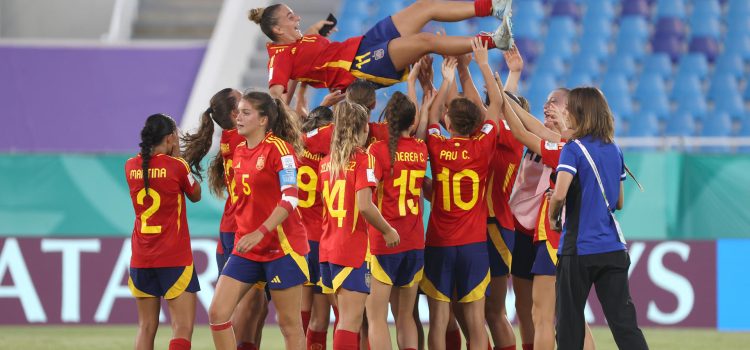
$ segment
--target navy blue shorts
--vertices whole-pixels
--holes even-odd
[[[188,266],[153,268],[130,268],[129,273],[128,286],[133,296],[138,298],[153,297],[163,297],[166,299],[173,299],[185,292],[195,293],[200,291],[200,285],[193,265]]]
[[[420,284],[422,291],[429,297],[439,301],[450,302],[455,291],[455,300],[462,303],[467,303],[479,300],[485,297],[490,280],[489,261],[486,242],[480,242],[465,245],[445,247],[425,247],[425,260],[424,275]]]
[[[513,263],[511,267],[511,274],[516,277],[531,280],[533,279],[533,275],[531,271],[536,255],[536,251],[533,242],[533,237],[522,233],[516,230],[515,235],[515,240],[512,254],[513,258]]]
[[[327,262],[320,263],[320,271],[321,275],[320,284],[324,293],[329,294],[335,294],[341,287],[347,290],[369,294],[370,290],[370,273],[367,260],[358,268],[348,267]]]
[[[273,289],[284,289],[299,285],[308,281],[308,270],[306,258],[293,252],[282,257],[272,261],[264,262],[253,261],[234,254],[228,259],[221,274],[244,283],[251,284],[256,284],[259,282],[266,282],[266,288]]]
[[[233,232],[220,232],[220,237],[219,243],[223,250],[223,255],[218,252],[216,254],[216,258],[218,270],[220,275],[222,270],[233,250],[234,245],[235,233]]]
[[[408,69],[397,71],[390,57],[388,49],[388,45],[391,40],[401,37],[390,16],[379,21],[369,30],[365,34],[361,41],[352,65],[349,72],[356,77],[370,81],[379,87],[386,87],[406,80],[409,73]]]
[[[319,247],[320,242],[309,240],[308,241],[310,248],[308,255],[309,277],[309,282],[304,285],[308,286],[312,286],[315,293],[322,293],[322,288],[319,284],[320,278]]]
[[[488,218],[487,225],[487,247],[489,254],[490,269],[492,277],[508,276],[512,262],[512,253],[515,239],[514,236],[514,231],[501,227],[496,218]]]
[[[554,276],[556,275],[557,253],[557,249],[554,249],[547,240],[535,242],[536,253],[531,272],[534,275],[545,275]]]
[[[421,281],[423,273],[424,263],[424,251],[421,249],[417,249],[393,254],[373,255],[371,261],[371,273],[373,278],[385,284],[395,286],[407,288],[412,286]]]

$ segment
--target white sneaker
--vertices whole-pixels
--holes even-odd
[[[510,15],[505,15],[503,19],[502,23],[492,35],[492,38],[497,48],[504,51],[508,50],[514,46],[514,42],[511,29],[512,27],[511,19]]]
[[[499,19],[503,19],[503,17],[512,15],[512,0],[492,0],[492,15]]]

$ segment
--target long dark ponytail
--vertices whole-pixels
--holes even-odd
[[[149,163],[152,157],[153,148],[161,143],[165,137],[173,133],[176,129],[176,124],[174,120],[167,115],[159,113],[148,117],[142,130],[141,131],[141,143],[139,144],[141,152],[144,188],[148,194],[149,180],[149,175],[148,171],[149,167]]]
[[[191,168],[191,172],[201,180],[203,179],[201,161],[209,151],[212,145],[215,121],[222,129],[227,130],[233,129],[234,125],[232,113],[237,110],[239,101],[238,98],[240,94],[237,90],[230,88],[226,88],[221,90],[212,96],[209,107],[202,113],[200,126],[196,133],[183,135],[182,140],[185,146],[183,156]],[[208,170],[209,186],[212,192],[218,196],[222,196],[226,185],[223,179],[224,169],[224,165],[221,152],[218,152],[211,162]]]
[[[394,165],[398,142],[402,132],[409,129],[414,124],[416,113],[416,107],[412,101],[404,94],[397,91],[392,96],[385,107],[384,112],[388,127],[389,135],[388,144],[391,163],[391,172]]]
[[[310,112],[301,127],[302,132],[308,132],[318,128],[322,126],[327,125],[331,123],[333,119],[333,113],[330,108],[323,106],[318,106]]]

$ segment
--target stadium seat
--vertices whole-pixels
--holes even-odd
[[[635,36],[623,35],[618,35],[616,43],[616,53],[619,55],[627,55],[633,57],[638,63],[642,60],[645,55],[646,51],[647,41],[643,39],[639,38]]]
[[[578,21],[581,17],[581,12],[579,6],[574,1],[570,0],[558,0],[553,3],[551,12],[550,13],[550,17],[569,17]]]
[[[656,7],[656,19],[667,17],[685,19],[686,15],[685,5],[683,0],[658,0]]]
[[[340,19],[346,19],[350,18],[354,16],[358,17],[361,16],[368,16],[371,11],[369,4],[365,1],[346,1],[342,3],[340,15]]]
[[[572,39],[568,39],[556,38],[548,35],[544,42],[544,49],[543,55],[550,54],[555,55],[561,59],[564,63],[568,63],[573,55],[573,51],[574,47]]]
[[[655,36],[662,35],[675,36],[681,39],[685,39],[687,32],[687,27],[681,19],[665,17],[658,20],[655,30],[654,34]]]
[[[666,122],[665,133],[666,136],[682,136],[684,137],[695,136],[696,128],[694,120],[691,114],[684,110],[679,112],[678,112],[671,115]]]
[[[564,39],[569,40],[577,37],[577,32],[576,25],[572,18],[568,17],[552,17],[549,21],[547,33],[548,40],[551,36],[553,38]]]
[[[622,18],[621,17],[619,28],[618,39],[622,37],[635,37],[645,41],[649,36],[648,22],[642,17],[638,16],[627,16]]]
[[[633,103],[630,98],[630,94],[626,92],[622,93],[608,93],[604,91],[606,97],[612,113],[622,119],[628,119],[633,113]]]
[[[687,53],[689,54],[682,55],[679,61],[679,63],[677,75],[694,75],[703,80],[707,77],[708,71],[708,63],[706,58],[703,54],[699,53]]]
[[[659,121],[656,116],[652,113],[644,112],[636,114],[630,118],[630,125],[629,129],[628,136],[635,137],[653,137],[658,136],[660,132],[659,127]]]
[[[652,40],[652,51],[655,53],[663,53],[668,55],[672,61],[672,62],[676,62],[679,58],[684,52],[684,46],[682,41],[679,37],[672,35],[656,35]]]
[[[671,78],[672,72],[672,63],[669,56],[664,53],[654,53],[649,55],[644,58],[643,69],[643,74],[655,74],[659,76],[663,79],[667,79]]]
[[[405,7],[400,1],[379,1],[376,5],[377,9],[375,13],[375,17],[379,20],[387,17],[392,15],[396,13]]]
[[[748,15],[728,13],[726,16],[726,20],[727,28],[728,33],[745,33],[750,32],[750,21],[747,21]]]
[[[615,13],[613,4],[609,1],[603,0],[605,1],[586,1],[586,8],[584,17],[584,21],[588,18],[597,18],[612,19]]]
[[[515,18],[513,18],[513,26],[512,30],[515,38],[526,38],[535,40],[539,40],[542,36],[541,31],[541,26],[538,21],[530,20],[518,20]],[[488,31],[488,29],[484,29],[482,30]]]
[[[716,99],[719,95],[735,93],[739,94],[739,89],[737,79],[733,75],[727,74],[715,74],[711,79],[710,86],[708,92],[708,98],[713,101],[716,101]]]
[[[622,6],[622,11],[621,16],[637,16],[646,17],[650,15],[649,5],[646,0],[629,0],[627,1],[623,1]]]
[[[540,53],[540,45],[538,41],[533,39],[525,38],[515,38],[515,45],[518,49],[522,56],[525,62],[531,63],[535,62]]]
[[[585,73],[570,73],[565,82],[565,87],[572,89],[577,87],[590,86],[594,86],[593,80],[591,76]]]
[[[584,38],[589,40],[594,39],[600,39],[609,40],[612,36],[612,29],[613,25],[611,20],[606,18],[595,18],[585,17],[582,24],[583,37],[581,41],[583,42]]]
[[[602,80],[600,87],[606,96],[615,95],[625,95],[629,97],[630,95],[628,80],[624,74],[616,72],[607,72]]]
[[[691,34],[692,37],[710,37],[714,38],[718,40],[721,34],[721,24],[719,19],[706,16],[702,16],[698,15],[700,16],[693,17],[690,22]]]
[[[727,14],[741,14],[746,16],[750,15],[750,3],[746,0],[729,0]]]
[[[709,62],[713,62],[719,54],[719,45],[718,41],[714,38],[708,37],[693,37],[690,42],[689,47],[689,52],[695,52],[702,53],[705,55]]]
[[[715,64],[714,75],[723,75],[727,74],[739,79],[744,75],[744,63],[741,57],[739,55],[731,53],[725,53],[718,57]]]
[[[528,99],[534,115],[539,118],[543,118],[542,110],[548,94],[555,89],[559,87],[555,78],[550,74],[536,73],[532,76],[527,90],[524,96]]]
[[[656,93],[656,91],[653,95],[644,97],[645,96],[636,97],[636,101],[638,101],[640,108],[640,113],[646,112],[650,112],[655,114],[658,118],[662,120],[666,118],[669,114],[670,109],[669,102],[665,93]]]
[[[589,39],[585,33],[583,37],[579,42],[579,54],[593,56],[601,62],[609,55],[609,41],[605,39]]]
[[[706,112],[706,108],[705,96],[702,90],[702,85],[697,75],[677,75],[674,82],[672,90],[669,97],[677,104],[678,108],[683,110],[692,111],[695,116],[701,116]]]
[[[437,27],[442,27],[448,35],[469,35],[473,34],[472,29],[467,21],[459,21],[455,22],[441,22],[437,23]]]
[[[513,7],[512,11],[514,15],[514,33],[515,31],[516,18],[515,16],[516,14],[524,16],[524,20],[527,17],[532,18],[539,21],[545,18],[545,14],[544,7],[541,1],[535,0],[525,0],[523,1],[516,1],[513,3]]]
[[[697,15],[706,16],[714,18],[719,18],[721,15],[721,5],[718,0],[692,0],[692,5],[693,5],[691,17]]]
[[[600,65],[599,61],[596,57],[579,53],[578,55],[574,56],[571,61],[570,74],[571,76],[580,74],[589,76],[592,78],[598,78],[600,74]]]
[[[732,130],[732,121],[727,113],[715,111],[709,115],[703,120],[701,136],[708,137],[727,137],[731,136]],[[701,146],[700,151],[707,153],[726,153],[730,151],[729,146]]]
[[[636,70],[636,66],[635,61],[632,56],[626,55],[611,55],[608,60],[606,73],[620,73],[624,75],[629,81],[635,76]]]
[[[554,52],[549,52],[541,55],[537,61],[534,66],[534,77],[538,74],[547,75],[552,75],[555,79],[559,78],[564,74],[565,70],[564,62],[561,57]]]
[[[740,33],[741,32],[732,32],[728,33],[724,41],[724,54],[729,54],[738,55],[747,61],[750,61],[750,26],[748,31]],[[750,20],[745,21],[750,24]]]

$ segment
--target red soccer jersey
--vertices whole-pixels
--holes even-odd
[[[281,183],[279,178],[281,170],[297,168],[297,162],[294,156],[293,147],[288,143],[270,133],[255,148],[248,148],[244,141],[236,148],[233,160],[236,186],[235,191],[238,197],[236,212],[237,230],[235,237],[235,249],[232,253],[254,261],[264,262],[275,260],[293,251],[304,256],[309,250],[305,229],[301,222],[301,217],[298,210],[292,211],[282,224],[273,229],[256,245],[249,252],[239,253],[236,249],[237,243],[241,237],[254,231],[268,218],[281,200]]]
[[[488,214],[485,193],[490,164],[497,141],[497,125],[491,121],[486,121],[477,135],[469,138],[456,137],[448,139],[440,135],[440,128],[436,123],[428,128],[429,135],[427,141],[433,179],[433,188],[432,209],[428,224],[426,246],[456,246],[487,241],[486,231]]]
[[[324,208],[321,196],[318,192],[318,173],[319,164],[323,156],[319,154],[310,153],[308,150],[304,150],[301,157],[299,158],[300,164],[298,171],[298,193],[299,201],[298,208],[302,218],[302,222],[306,229],[308,236],[308,240],[316,241],[320,241],[322,231]]]
[[[537,220],[537,224],[534,231],[534,242],[545,240],[549,241],[553,248],[557,249],[561,233],[552,229],[548,217],[548,211],[549,201],[545,198],[542,202],[539,212],[539,216]],[[553,169],[553,174],[559,164],[560,153],[567,140],[563,139],[558,143],[542,140],[540,142],[541,156],[543,164]],[[555,184],[550,178],[550,189],[554,189]]]
[[[488,192],[491,194],[488,197],[488,211],[490,217],[495,217],[502,227],[510,230],[514,229],[513,215],[508,204],[518,170],[523,151],[523,145],[513,136],[507,123],[504,121],[499,124],[498,139],[491,165],[490,178],[488,185]]]
[[[319,188],[323,194],[327,223],[320,242],[320,262],[329,262],[339,265],[358,268],[363,264],[368,252],[368,237],[367,224],[359,212],[356,202],[356,192],[367,187],[377,187],[374,171],[374,158],[361,149],[357,149],[345,170],[340,172],[335,180],[330,171],[331,156],[324,157],[320,164],[319,177]]]
[[[141,155],[129,159],[125,166],[125,173],[136,217],[131,240],[132,253],[130,266],[136,268],[147,268],[189,266],[193,261],[187,219],[184,193],[193,194],[195,181],[190,172],[188,164],[182,159],[156,153],[149,161],[149,183],[148,196],[144,187]]]
[[[312,153],[316,153],[325,155],[329,153],[333,132],[334,123],[332,123],[313,130],[304,135],[304,139],[307,149]],[[373,143],[382,140],[388,140],[389,134],[387,123],[369,122],[368,127],[369,125],[368,143]]]
[[[372,144],[368,151],[375,159],[375,176],[379,181],[377,189],[374,194],[374,200],[384,217],[400,236],[400,244],[392,249],[387,247],[381,233],[373,227],[368,227],[372,254],[390,254],[424,248],[424,226],[422,217],[423,213],[421,190],[426,170],[428,154],[426,144],[421,140],[409,137],[401,137],[398,142],[392,170],[388,141],[379,141]]]
[[[236,232],[237,227],[235,219],[235,213],[237,197],[236,193],[234,192],[235,184],[234,180],[233,159],[234,152],[236,148],[240,143],[245,141],[243,137],[238,134],[236,129],[222,131],[220,146],[220,150],[224,163],[224,179],[227,190],[227,197],[220,225],[220,232]]]
[[[332,42],[320,35],[315,34],[304,36],[294,43],[283,45],[267,44],[269,59],[268,67],[269,73],[269,87],[276,85],[282,85],[286,93],[287,82],[291,79],[303,82],[316,88],[327,88],[331,90],[344,90],[356,79],[349,71],[361,41],[362,36],[350,38],[343,42]]]
[[[369,128],[368,143],[371,144],[375,143],[377,141],[387,141],[389,138],[389,131],[387,122],[369,122]]]

